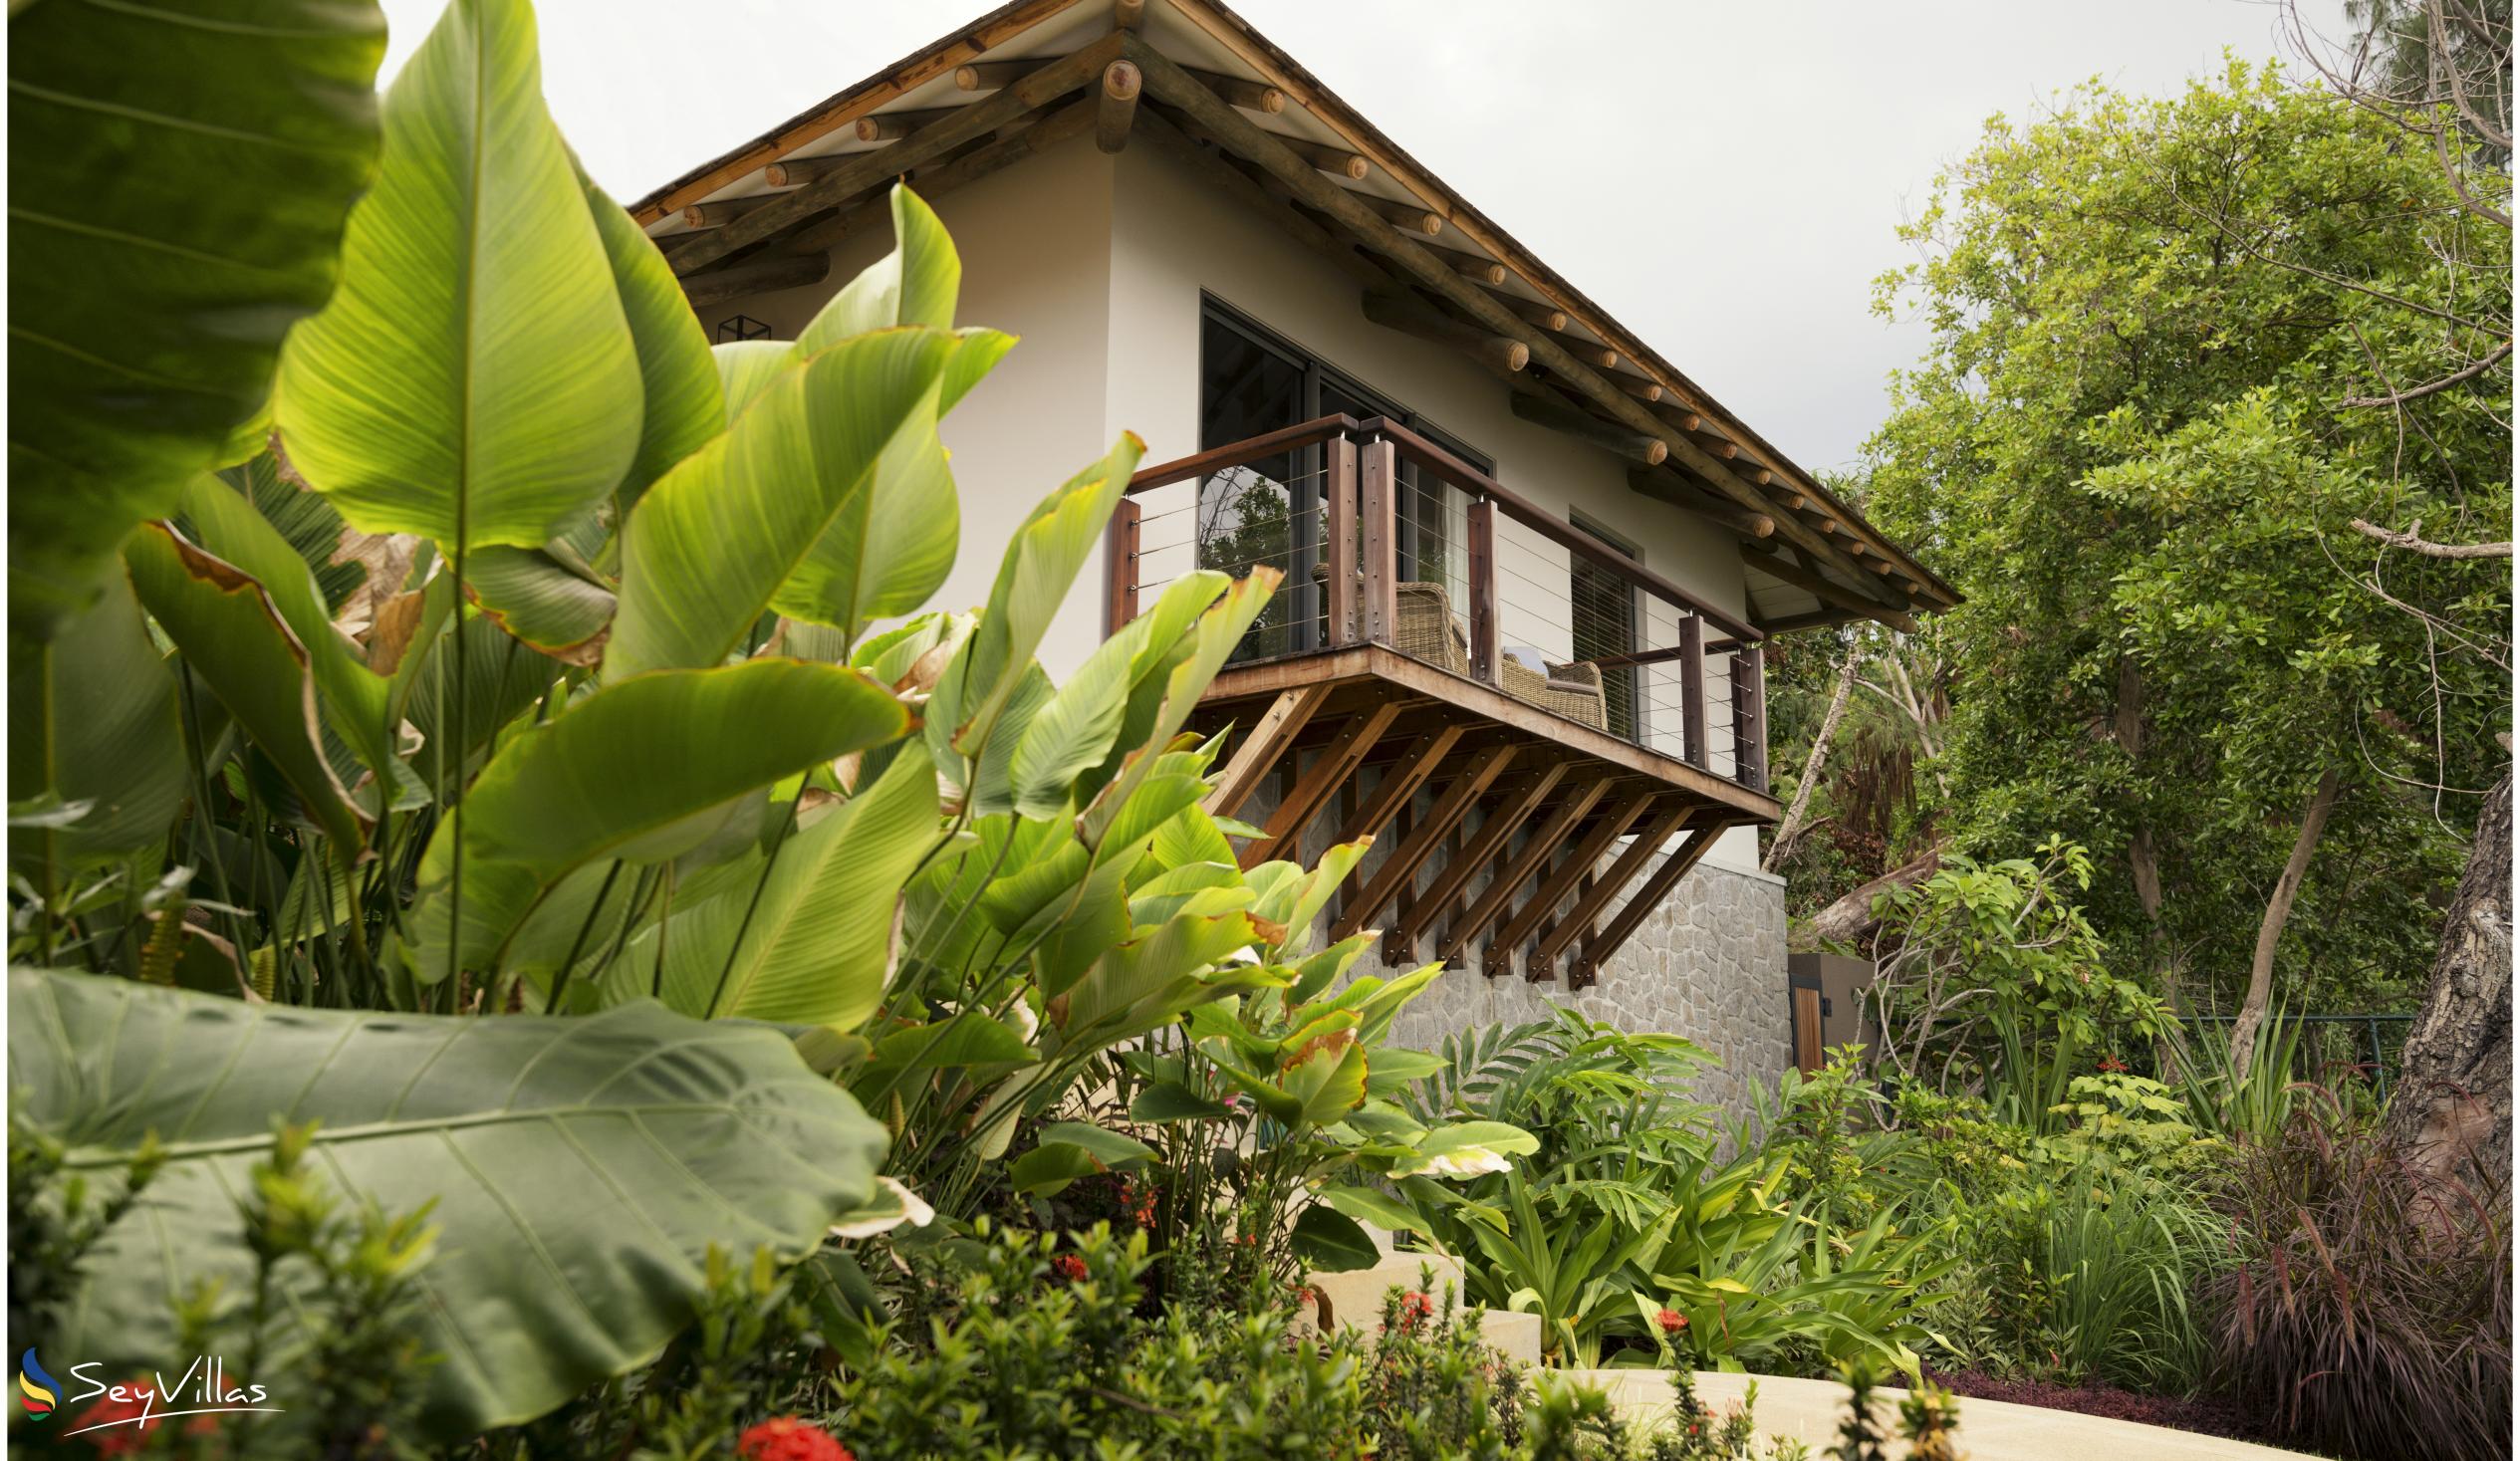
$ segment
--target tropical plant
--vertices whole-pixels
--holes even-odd
[[[455,0],[385,96],[378,143],[358,98],[380,48],[370,7],[352,5],[224,78],[250,96],[166,80],[197,36],[107,10],[13,12],[20,60],[61,52],[65,80],[164,114],[303,133],[306,154],[210,252],[240,267],[131,297],[109,250],[61,255],[57,343],[104,358],[145,339],[158,369],[203,386],[164,408],[67,369],[15,372],[13,455],[83,461],[13,504],[12,592],[41,609],[12,621],[12,1068],[31,1129],[63,1150],[62,1181],[113,1187],[158,1134],[166,1151],[145,1191],[114,1194],[64,1339],[115,1354],[162,1354],[168,1292],[241,1270],[232,1182],[273,1141],[272,1112],[306,1123],[345,1200],[400,1213],[433,1200],[430,1422],[443,1433],[519,1420],[653,1353],[706,1298],[711,1248],[801,1256],[834,1224],[870,1233],[921,1210],[879,1162],[949,1203],[1110,1050],[1273,975],[1231,960],[1271,941],[1254,915],[1296,868],[1243,876],[1200,801],[1212,748],[1182,733],[1189,712],[1275,583],[1189,574],[1056,688],[1033,656],[1135,464],[1128,435],[1019,523],[980,611],[910,616],[950,571],[960,532],[937,422],[1013,343],[952,324],[961,266],[935,216],[903,189],[891,199],[896,244],[789,341],[709,346],[654,245],[579,171],[542,102],[533,15],[523,0]],[[168,171],[149,222],[241,173],[227,148]],[[212,310],[252,330],[174,329]],[[140,410],[151,430],[91,452]]]
[[[1896,380],[1892,413],[1871,444],[1869,513],[1913,544],[1968,597],[1933,632],[1952,675],[1934,818],[1959,852],[1989,854],[2059,835],[2090,850],[2097,875],[2083,901],[2115,969],[2181,1008],[2240,1009],[2249,988],[2289,992],[2295,1008],[2378,1008],[2423,969],[2482,794],[2508,765],[2510,562],[2421,557],[2366,539],[2356,520],[2451,543],[2506,539],[2511,514],[2510,228],[2466,206],[2508,214],[2508,168],[2444,164],[2429,145],[2407,146],[2409,114],[2362,108],[2236,58],[2157,100],[2089,85],[2032,119],[1994,119],[1904,231],[1919,258],[1882,281],[1878,304],[1930,330],[1926,356]],[[2484,367],[2407,396],[2472,360]]]
[[[1924,1260],[1927,1245],[1881,1214],[1849,1240],[1838,1231],[1827,1195],[1790,1196],[1790,1153],[1756,1149],[1719,1161],[1711,1111],[1679,1089],[1706,1063],[1706,1054],[1676,1036],[1631,1034],[1562,1008],[1547,1022],[1451,1037],[1413,1098],[1422,1113],[1442,1109],[1511,1120],[1532,1132],[1538,1148],[1527,1163],[1450,1188],[1411,1177],[1398,1184],[1425,1234],[1463,1258],[1469,1294],[1492,1307],[1540,1315],[1545,1354],[1560,1363],[1586,1365],[1670,1351],[1728,1369],[1870,1352],[1915,1374],[1928,1334],[1913,1317],[1944,1268]]]
[[[643,1361],[688,1320],[703,1258],[731,1222],[793,1259],[816,1247],[835,1214],[864,1201],[884,1143],[882,1129],[797,1059],[782,1036],[756,1026],[699,1025],[643,1003],[580,1021],[527,1016],[472,1020],[261,1006],[79,973],[11,972],[10,1064],[16,1121],[52,1154],[29,1193],[83,1191],[113,1214],[58,1303],[10,1316],[12,1338],[118,1367],[150,1368],[181,1348],[172,1297],[257,1292],[251,1215],[239,1202],[257,1165],[302,1146],[336,1197],[381,1212],[426,1212],[440,1257],[412,1279],[425,1302],[414,1317],[425,1351],[445,1356],[426,1376],[430,1430],[459,1436],[540,1413],[591,1381]],[[291,1270],[271,1303],[303,1303],[320,1274]],[[609,1264],[559,1263],[556,1254],[614,1254]],[[275,1113],[313,1124],[295,1136],[273,1125]]]
[[[1977,1089],[2002,1117],[2037,1126],[2064,1096],[2064,1083],[2081,1053],[2154,1035],[2162,1019],[2158,1003],[2138,981],[2110,972],[2100,941],[2072,899],[2091,882],[2092,860],[2081,848],[2051,838],[2035,856],[1984,863],[1955,854],[1915,886],[1893,886],[1886,892],[1882,955],[1865,1001],[1880,1038],[1870,1048],[1874,1062],[1903,1084],[1922,1084],[1938,1091]]]
[[[2506,1454],[2511,1402],[2511,1234],[2507,1193],[2420,1179],[2370,1118],[2350,1111],[2331,1094],[2314,1090],[2272,1142],[2237,1142],[2231,1183],[2218,1200],[2237,1264],[2210,1287],[2220,1314],[2212,1339],[2214,1372],[2244,1413],[2276,1435],[2329,1452],[2359,1457],[2479,1458]]]

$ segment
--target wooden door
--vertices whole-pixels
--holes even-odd
[[[1797,980],[1791,986],[1791,1027],[1794,1057],[1798,1069],[1807,1074],[1817,1071],[1822,1066],[1822,994],[1817,979],[1807,985]]]

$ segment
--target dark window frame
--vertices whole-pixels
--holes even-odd
[[[1495,460],[1352,371],[1209,291],[1201,290],[1198,358],[1200,450],[1231,444],[1206,439],[1211,403],[1207,397],[1209,329],[1212,325],[1240,338],[1245,344],[1301,371],[1303,402],[1297,422],[1330,413],[1324,397],[1333,391],[1369,408],[1358,416],[1384,415],[1404,425],[1488,475],[1494,474]],[[1288,590],[1300,605],[1292,620],[1301,643],[1288,652],[1307,652],[1321,648],[1313,575],[1320,551],[1318,528],[1305,534],[1290,553]],[[1402,465],[1397,569],[1404,580],[1418,575],[1423,501],[1414,467]],[[1316,481],[1323,464],[1323,447],[1305,448],[1295,474]],[[1447,523],[1436,535],[1439,543],[1449,543]]]

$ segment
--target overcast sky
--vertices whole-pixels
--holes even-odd
[[[1936,169],[1967,151],[1989,115],[2034,116],[2057,91],[2096,76],[2126,90],[2158,95],[2216,68],[2225,47],[2253,60],[2274,55],[2279,12],[2269,0],[1233,0],[1237,10],[1427,166],[1808,469],[1847,465],[1885,411],[1885,375],[1917,356],[1920,332],[1869,313],[1872,280],[1907,259],[1894,228],[1923,205]],[[601,183],[626,201],[941,36],[997,0],[540,0],[546,91],[559,122]],[[441,0],[384,0],[394,32],[388,75],[434,20]],[[2314,15],[2335,16],[2340,0],[2304,0]]]

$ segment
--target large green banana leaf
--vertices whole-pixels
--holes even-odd
[[[638,450],[628,477],[618,486],[617,503],[623,512],[666,469],[725,430],[726,410],[707,340],[679,284],[660,252],[630,215],[580,170],[580,180],[610,263],[639,365],[644,402]]]
[[[603,239],[566,148],[543,102],[532,12],[523,0],[454,0],[395,80],[383,104],[383,144],[376,184],[349,217],[340,289],[325,310],[292,332],[279,368],[274,411],[293,465],[363,532],[419,532],[450,546],[539,546],[622,484],[640,448],[644,393],[637,355]]]
[[[888,690],[855,669],[767,656],[711,670],[656,672],[606,686],[551,721],[508,738],[474,782],[456,815],[442,821],[422,858],[411,921],[419,929],[422,977],[440,978],[448,968],[444,944],[460,919],[462,967],[485,971],[540,900],[574,869],[602,859],[649,862],[671,858],[700,845],[753,804],[746,795],[823,762],[900,737],[908,728],[907,712]]]
[[[145,1134],[165,1148],[166,1165],[93,1255],[62,1331],[44,1338],[65,1352],[143,1372],[179,1351],[169,1298],[208,1278],[239,1294],[251,1280],[237,1201],[273,1145],[275,1121],[318,1122],[310,1167],[346,1197],[400,1215],[427,1205],[440,1237],[417,1281],[426,1294],[426,1344],[444,1357],[427,1372],[431,1429],[445,1437],[524,1420],[653,1355],[691,1316],[708,1249],[800,1256],[815,1247],[836,1215],[869,1199],[885,1135],[847,1095],[812,1073],[782,1036],[764,1027],[694,1022],[644,1002],[582,1018],[459,1018],[251,1005],[82,974],[19,970],[10,973],[9,1068],[13,1113],[69,1146],[68,1169],[109,1193]]]
[[[65,826],[12,829],[12,864],[42,887],[58,872],[162,840],[187,789],[183,742],[173,674],[151,641],[128,583],[119,569],[109,569],[100,598],[65,620],[49,643],[13,635],[10,647],[9,795],[12,802],[31,801],[49,792],[63,804],[87,803],[87,811]]]
[[[284,334],[332,294],[346,214],[372,175],[378,144],[374,76],[386,44],[382,16],[369,0],[234,0],[215,23],[174,6],[13,3],[9,23],[10,307],[9,523],[13,629],[29,635],[94,593],[97,572],[135,522],[164,515],[192,474],[252,454],[222,450],[262,409]]]
[[[710,666],[738,647],[793,575],[828,548],[827,533],[865,535],[874,503],[894,500],[876,480],[889,445],[905,432],[932,435],[938,377],[958,342],[951,335],[922,328],[901,328],[852,337],[773,378],[736,417],[729,431],[678,464],[650,487],[624,524],[620,607],[606,657],[607,675],[615,678],[653,669]]]
[[[878,1009],[892,968],[901,885],[938,838],[936,779],[923,747],[913,739],[874,785],[783,844],[758,887],[745,883],[675,919],[665,931],[667,951],[663,998],[670,1007],[697,1015],[737,1015],[777,1022],[854,1029]]]
[[[953,765],[956,757],[976,757],[985,749],[1012,701],[1037,670],[1032,657],[1101,536],[1143,451],[1143,440],[1126,431],[1105,457],[1078,473],[1044,499],[1011,536],[979,623],[936,688],[928,712],[927,734],[940,766]],[[1022,728],[1011,727],[1004,753],[1010,762]]]

